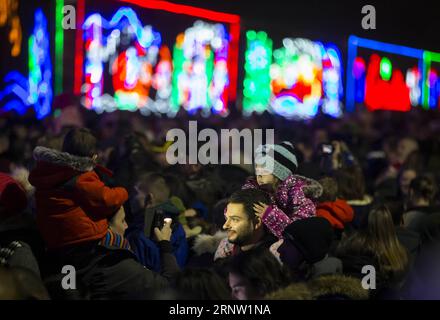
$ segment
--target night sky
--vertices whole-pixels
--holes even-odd
[[[309,0],[295,1],[289,0],[285,1],[277,0],[264,1],[236,0],[193,0],[189,1],[172,0],[172,2],[197,6],[209,9],[238,14],[242,17],[242,29],[256,28],[267,31],[273,39],[288,37],[302,37],[329,42],[333,42],[344,47],[349,34],[354,34],[358,36],[423,49],[440,52],[440,1],[352,1],[327,1]],[[362,30],[361,23],[363,15],[361,11],[362,7],[369,4],[376,7],[376,30]]]

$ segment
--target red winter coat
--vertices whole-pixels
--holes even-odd
[[[95,171],[105,174],[111,175],[110,171],[102,167],[94,167],[93,161],[89,158],[76,156],[43,147],[37,147],[34,151],[34,157],[37,162],[35,169],[29,174],[29,181],[36,188],[35,192],[37,220],[39,230],[49,249],[54,249],[100,239],[104,237],[108,228],[107,218],[117,211],[128,198],[128,192],[123,188],[110,188],[104,185]]]
[[[341,199],[337,199],[336,201],[332,202],[325,202],[321,203],[317,206],[316,215],[325,218],[331,223],[334,228],[339,229],[344,229],[344,224],[352,221],[353,219],[354,213],[352,208],[346,201]]]

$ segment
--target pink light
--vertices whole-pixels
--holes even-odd
[[[228,66],[230,79],[229,88],[229,98],[233,101],[236,99],[239,51],[240,25],[240,16],[232,14],[223,13],[205,9],[158,0],[119,0],[119,2],[130,3],[145,8],[157,10],[161,10],[173,13],[187,15],[213,21],[230,24],[230,38],[228,57]],[[85,0],[78,0],[77,9],[76,53],[75,58],[75,66],[78,66],[79,70],[75,70],[74,89],[75,94],[80,95],[83,75],[82,67],[84,58],[83,53],[83,33],[82,26],[84,22],[85,14]],[[227,99],[225,98],[225,105],[227,105]]]
[[[362,76],[365,71],[366,67],[364,59],[363,59],[360,57],[356,57],[355,62],[354,60],[353,75],[356,79],[358,79]]]

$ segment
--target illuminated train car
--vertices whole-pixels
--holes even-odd
[[[334,117],[342,116],[342,107],[341,100],[343,92],[342,79],[342,62],[340,53],[336,46],[328,45],[302,38],[285,38],[280,48],[273,50],[272,40],[263,32],[247,31],[247,48],[245,54],[245,77],[243,85],[243,113],[247,115],[253,112],[261,113],[266,110],[272,113],[280,115],[289,119],[308,119],[314,117],[321,107],[322,112]]]
[[[387,110],[405,112],[409,111],[413,108],[421,106],[425,109],[439,108],[439,94],[440,86],[438,78],[438,71],[435,67],[435,63],[440,61],[440,55],[431,52],[413,48],[350,36],[348,43],[348,51],[346,97],[346,111],[354,111],[357,104],[364,104],[369,111],[381,110]]]
[[[228,102],[235,100],[238,64],[239,16],[227,14],[160,1],[91,1],[79,0],[77,13],[81,29],[77,30],[76,53],[75,93],[82,95],[82,104],[87,108],[98,112],[118,110],[139,111],[146,115],[153,113],[174,116],[182,107],[190,113],[200,112],[204,115],[217,114],[224,115],[228,114]]]

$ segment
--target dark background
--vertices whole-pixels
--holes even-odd
[[[339,43],[343,39],[345,46],[349,33],[362,37],[434,51],[440,51],[440,1],[398,1],[394,0],[374,1],[347,1],[289,0],[283,1],[279,0],[259,1],[242,0],[238,1],[218,0],[205,1],[201,0],[176,0],[172,2],[197,6],[209,9],[238,14],[242,17],[242,29],[258,27],[271,33],[279,33],[280,38],[289,37],[306,37],[312,40],[321,40]],[[363,30],[361,26],[363,16],[361,12],[363,5],[373,5],[376,9],[376,30]]]

